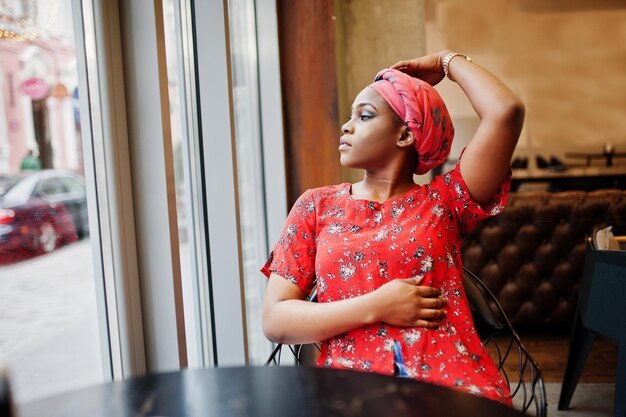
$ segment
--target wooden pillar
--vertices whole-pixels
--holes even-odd
[[[338,116],[336,58],[336,33],[333,0],[310,0],[304,1],[278,0],[277,5],[285,136],[286,147],[285,151],[287,175],[287,192],[290,205],[308,188],[338,183],[341,177],[338,148],[340,133]]]

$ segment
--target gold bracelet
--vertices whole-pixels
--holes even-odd
[[[449,71],[449,64],[452,59],[457,56],[460,56],[464,58],[469,62],[472,62],[472,59],[466,55],[454,52],[450,52],[444,57],[442,61],[442,65],[445,76],[451,80],[451,81],[455,81],[455,80],[452,76]]]

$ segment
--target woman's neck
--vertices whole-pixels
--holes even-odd
[[[366,172],[362,181],[352,185],[352,196],[359,199],[363,199],[371,201],[383,202],[395,198],[404,194],[415,186],[412,175],[408,176],[389,177],[372,175]]]

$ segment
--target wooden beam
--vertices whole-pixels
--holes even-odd
[[[339,127],[337,97],[336,50],[336,35],[333,0],[310,0],[306,1],[278,0],[277,6],[285,133],[285,151],[287,175],[287,194],[291,205],[303,191],[309,188],[338,183],[340,179],[339,154],[337,150],[340,133]]]

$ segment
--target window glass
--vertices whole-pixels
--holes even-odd
[[[18,178],[14,176],[8,175],[0,175],[0,198],[6,195],[7,192],[18,182]]]
[[[5,192],[2,196],[2,206],[10,206],[18,204],[25,204],[30,197],[32,196],[34,188],[36,184],[36,177],[21,174],[15,175],[10,175],[9,173],[7,183],[7,188]]]
[[[77,61],[74,19],[81,19],[71,0],[1,0],[0,5],[0,178],[0,190],[0,210],[14,214],[3,220],[0,235],[0,357],[8,366],[15,400],[22,402],[97,383],[109,378],[103,367],[103,345],[100,339],[92,251],[88,230],[86,196],[72,195],[72,200],[61,198],[68,194],[59,179],[46,178],[53,173],[73,172],[78,177],[85,176],[82,141],[89,141],[88,128],[81,131],[78,96],[86,93],[78,83],[78,69],[85,67]],[[54,202],[33,198],[38,187],[47,194],[55,196]],[[75,177],[70,177],[66,184],[76,183]]]
[[[268,256],[264,196],[259,97],[258,68],[255,9],[254,0],[229,0],[229,14],[231,49],[235,130],[242,250],[245,294],[248,353],[250,363],[256,365],[263,364],[271,352],[271,345],[265,337],[261,326],[261,309],[266,280],[259,271]]]
[[[42,196],[54,196],[58,194],[62,194],[67,192],[63,185],[60,181],[55,178],[44,180],[37,186],[37,189]]]
[[[200,154],[194,128],[191,105],[188,105],[191,93],[191,81],[186,82],[185,74],[189,72],[188,63],[183,59],[185,24],[189,7],[188,2],[177,0],[163,0],[163,9],[170,115],[170,121],[175,188],[181,278],[184,304],[185,330],[187,344],[188,364],[190,368],[202,367],[210,362],[210,337],[211,331],[208,314],[202,307],[202,281],[207,282],[207,260],[206,254],[203,230],[202,201],[199,184],[199,162]]]
[[[83,183],[82,183],[78,180],[72,177],[61,177],[62,178],[58,178],[67,190],[68,192],[77,193],[85,193],[85,187]]]

